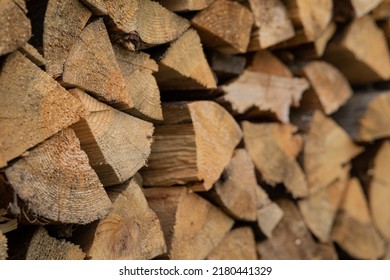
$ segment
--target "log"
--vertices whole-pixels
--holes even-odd
[[[276,203],[271,201],[268,196],[266,192],[260,188],[256,188],[257,206],[257,225],[261,232],[268,238],[272,238],[274,230],[284,216],[283,210]]]
[[[172,187],[170,188],[148,188],[144,190],[147,199],[150,206],[156,213],[161,223],[168,249],[168,258],[172,260],[186,260],[205,259],[209,254],[223,239],[230,230],[233,225],[234,221],[213,205],[196,194],[190,192],[186,187]]]
[[[7,251],[7,238],[3,234],[1,230],[0,232],[0,260],[6,260],[8,256]]]
[[[105,216],[109,211],[111,204],[96,174],[89,165],[87,156],[80,148],[80,143],[72,129],[68,128],[56,134],[30,151],[29,154],[19,160],[5,170],[6,177],[19,198],[24,202],[18,206],[23,218],[32,223],[38,222],[45,223],[50,222],[73,223],[85,224]]]
[[[375,23],[371,17],[367,15],[357,19],[347,26],[344,31],[340,33],[329,43],[324,55],[324,59],[336,66],[346,76],[350,83],[355,85],[364,84],[390,79],[390,59],[389,50],[384,33]]]
[[[40,67],[45,65],[46,62],[42,55],[40,54],[36,48],[28,43],[25,44],[25,45],[19,48],[19,52],[23,54],[25,56],[35,64]]]
[[[343,174],[343,166],[349,162],[353,158],[363,151],[362,147],[360,147],[353,142],[348,135],[342,128],[338,126],[336,122],[319,111],[315,111],[311,121],[309,131],[304,135],[303,164],[307,180],[309,191],[312,194],[326,187],[333,182]]]
[[[205,57],[200,39],[198,33],[193,29],[189,29],[175,41],[169,47],[159,60],[159,71],[154,75],[161,90],[185,90],[208,89],[216,88],[216,82],[209,65]]]
[[[78,121],[80,117],[86,114],[81,103],[77,99],[73,97],[54,80],[28,59],[18,52],[8,55],[0,73],[0,126],[2,130],[2,136],[0,139],[0,167],[6,166],[7,162],[19,156],[27,150],[58,132],[62,129]]]
[[[176,12],[181,12],[198,11],[202,10],[208,7],[214,0],[158,0],[159,3],[166,8],[171,11]]]
[[[217,102],[224,106],[235,116],[264,116],[273,120],[278,120],[284,123],[288,123],[290,106],[297,106],[303,93],[309,86],[307,80],[302,78],[288,78],[245,70],[244,73],[235,80],[225,85],[221,86],[221,89],[225,94],[217,99]]]
[[[191,21],[192,25],[197,29],[201,38],[203,44],[220,52],[229,54],[240,53],[245,53],[249,44],[252,25],[254,24],[253,16],[250,10],[236,2],[225,0],[216,0],[208,7],[197,14]]]
[[[106,3],[109,1],[103,0],[80,0],[81,3],[85,5],[88,9],[92,11],[94,15],[99,16],[106,16],[108,13],[108,11],[106,7]]]
[[[218,83],[220,84],[225,82],[242,74],[246,66],[246,58],[242,56],[236,55],[223,54],[216,51],[212,51],[211,53],[207,55],[208,61],[211,68],[213,72],[217,77]]]
[[[337,111],[352,95],[352,90],[347,80],[339,70],[330,64],[323,61],[311,61],[299,69],[299,74],[306,78],[311,84],[311,88],[303,94],[300,104],[300,108],[305,109],[322,110],[327,116]]]
[[[151,123],[144,121],[112,108],[94,99],[81,90],[74,89],[69,91],[80,100],[91,113],[72,126],[81,143],[81,147],[86,153],[89,159],[89,163],[98,175],[101,182],[104,186],[110,186],[122,183],[126,181],[145,165],[149,156],[151,151],[152,137],[154,129]]]
[[[268,184],[275,186],[276,184],[283,183],[291,194],[295,197],[305,197],[308,193],[308,189],[304,173],[295,159],[302,147],[302,140],[298,135],[294,135],[296,129],[293,125],[272,123],[256,124],[245,121],[242,123],[245,146],[249,153],[257,169],[260,173],[263,180]]]
[[[277,57],[274,54],[267,50],[261,50],[256,52],[255,52],[246,69],[247,70],[255,72],[259,72],[267,74],[274,76],[278,76],[288,78],[292,78],[294,77],[292,73],[288,67]]]
[[[248,51],[254,51],[268,48],[291,38],[295,35],[294,27],[288,16],[287,10],[281,0],[269,0],[265,1],[249,0],[249,5],[254,17],[254,26],[252,30]]]
[[[335,182],[313,194],[308,197],[303,199],[298,202],[299,209],[308,227],[311,231],[323,244],[331,241],[331,233],[334,221],[342,200],[343,199],[349,178],[350,165],[343,168],[343,174]]]
[[[343,21],[361,17],[368,14],[368,13],[376,8],[380,5],[383,0],[345,0],[341,1],[334,1],[334,7],[335,19],[339,21]]]
[[[336,121],[349,135],[354,141],[363,142],[370,142],[378,139],[390,137],[390,91],[379,91],[377,92],[363,92],[353,95],[351,99],[332,116]]]
[[[134,106],[133,108],[129,110],[129,113],[145,120],[158,121],[162,121],[162,112],[160,98],[160,92],[155,78],[153,74],[158,71],[158,65],[148,54],[141,52],[131,52],[115,43],[113,47],[115,55],[123,76],[127,88],[128,94],[132,99]]]
[[[25,3],[22,3],[23,6],[19,6],[19,2],[12,0],[3,0],[0,5],[0,24],[2,27],[0,33],[0,56],[10,53],[16,50],[20,47],[24,45],[30,38],[32,34],[31,31],[31,24],[29,19],[26,15],[27,11],[26,8]]]
[[[249,227],[242,227],[231,230],[225,237],[209,254],[206,259],[209,260],[256,260],[257,256],[255,238],[252,229]]]
[[[204,191],[210,189],[214,182],[218,180],[224,169],[228,164],[233,154],[235,148],[242,138],[242,133],[238,125],[230,114],[216,103],[209,101],[199,101],[195,102],[171,103],[163,106],[164,124],[156,126],[154,136],[154,141],[152,145],[152,151],[148,160],[148,166],[140,171],[146,186],[169,186],[177,184],[182,185],[190,183],[203,182]]]
[[[64,64],[69,54],[71,48],[86,25],[91,15],[91,12],[77,0],[69,0],[63,1],[49,0],[47,6],[44,22],[43,35],[43,50],[46,63],[45,68],[47,73],[53,77],[56,78],[62,75]]]
[[[85,255],[79,247],[68,241],[63,240],[59,240],[55,238],[50,236],[45,228],[39,227],[34,234],[31,240],[27,251],[26,260],[83,260],[85,257]]]
[[[375,229],[372,223],[366,199],[364,195],[363,190],[359,182],[356,178],[351,178],[348,184],[345,196],[342,202],[340,211],[337,215],[332,232],[332,239],[345,251],[352,257],[359,259],[380,259],[385,253],[385,243]]]
[[[100,100],[105,102],[119,109],[127,110],[133,107],[133,103],[131,98],[128,94],[124,80],[117,62],[105,27],[102,19],[99,19],[87,25],[70,49],[69,54],[65,63],[62,78],[64,84],[69,87],[77,87],[90,93]]]
[[[106,189],[112,202],[112,209],[107,216],[97,222],[78,229],[74,232],[72,240],[81,246],[86,253],[88,259],[99,260],[143,260],[150,259],[166,253],[166,245],[160,223],[155,212],[149,206],[143,193],[142,189],[134,179],[132,179],[123,184]]]

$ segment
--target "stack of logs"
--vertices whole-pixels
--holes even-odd
[[[0,6],[0,259],[382,259],[390,258],[390,173],[388,167],[390,156],[390,78],[390,0],[157,0],[1,0]]]

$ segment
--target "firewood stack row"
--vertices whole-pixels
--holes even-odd
[[[0,226],[0,259],[53,259],[70,260],[95,259],[390,259],[390,123],[390,0],[243,0],[239,1],[225,0],[3,0],[0,4]]]

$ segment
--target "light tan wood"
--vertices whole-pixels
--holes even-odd
[[[135,180],[131,180],[123,184],[107,189],[108,195],[113,203],[113,207],[109,214],[98,222],[75,231],[74,238],[75,242],[80,245],[87,254],[87,258],[95,260],[144,260],[153,258],[166,253],[166,246],[161,226],[156,214],[149,206],[143,193],[142,189]]]
[[[41,227],[36,230],[30,243],[27,251],[26,260],[83,260],[85,257],[85,255],[79,247],[68,241],[60,240],[50,236],[45,228]]]
[[[294,135],[296,129],[293,125],[275,123],[263,124],[256,124],[245,121],[242,124],[243,129],[245,146],[249,153],[257,169],[265,182],[271,185],[282,183],[286,186],[287,190],[295,197],[305,197],[308,193],[308,189],[304,174],[297,161],[296,157],[301,149],[302,145],[302,140],[298,135]]]
[[[363,84],[390,79],[390,58],[388,45],[383,31],[377,26],[372,18],[368,15],[355,20],[341,33],[333,40],[329,43],[323,58],[335,65],[347,78],[353,84]]]
[[[163,6],[171,11],[178,12],[198,11],[206,8],[215,0],[158,0],[159,3]]]
[[[288,16],[287,10],[281,0],[268,0],[264,1],[254,0],[249,0],[249,5],[254,17],[254,26],[252,30],[248,51],[252,51],[265,49],[292,38],[295,34],[294,28],[292,23]]]
[[[152,151],[148,161],[147,167],[141,170],[141,174],[143,178],[145,186],[168,186],[178,184],[182,185],[201,181],[205,190],[210,189],[215,181],[219,178],[224,169],[228,164],[233,154],[235,148],[241,139],[242,133],[238,125],[231,115],[224,109],[216,103],[209,101],[195,101],[197,102],[179,103],[170,103],[163,106],[164,124],[156,126],[154,136],[154,141],[152,145]]]
[[[251,29],[254,22],[252,13],[245,7],[234,1],[222,0],[216,0],[207,8],[197,14],[191,21],[192,25],[197,29],[202,40],[202,43],[208,47],[213,48],[223,53],[245,53],[249,44]]]
[[[7,238],[3,234],[1,230],[0,231],[0,260],[6,260],[8,256],[7,249],[8,249],[7,244]]]
[[[304,135],[303,163],[305,174],[306,174],[309,191],[312,194],[326,187],[338,178],[343,174],[343,165],[347,164],[352,159],[363,151],[362,147],[360,147],[353,142],[348,135],[342,128],[338,126],[336,122],[319,111],[315,111],[312,118],[309,131]]]
[[[311,89],[305,92],[300,103],[300,108],[309,109],[315,109],[322,110],[326,115],[330,115],[339,109],[352,95],[352,89],[343,74],[336,68],[330,64],[323,61],[312,61],[303,66],[300,70],[300,74],[306,78],[307,78],[311,85]]]
[[[29,222],[56,222],[85,224],[105,216],[111,207],[111,203],[96,174],[89,165],[87,156],[80,148],[80,143],[72,129],[65,129],[31,150],[28,155],[16,162],[5,170],[6,177],[13,189],[24,204],[14,206],[20,208],[20,215]]]
[[[174,260],[187,260],[204,259],[223,239],[230,230],[233,225],[234,221],[213,205],[206,200],[194,193],[190,193],[186,187],[172,187],[170,188],[149,188],[144,190],[147,199],[150,206],[156,213],[161,223],[168,249],[168,258]]]
[[[0,4],[0,24],[2,27],[0,30],[0,56],[10,53],[16,50],[20,47],[24,45],[30,39],[31,35],[31,24],[29,19],[26,15],[27,11],[24,2],[23,6],[19,6],[17,2],[12,0],[2,0]]]
[[[108,12],[106,6],[106,0],[80,0],[81,4],[82,3],[92,11],[94,15],[103,16],[108,14]]]
[[[349,20],[352,18],[359,18],[367,14],[371,11],[378,7],[378,5],[380,5],[383,0],[347,0],[343,1],[334,1],[335,9],[335,16],[336,20]]]
[[[207,89],[211,89],[216,88],[216,82],[209,65],[205,57],[200,39],[198,33],[193,29],[189,29],[175,41],[174,41],[163,55],[159,61],[159,71],[155,74],[159,87],[163,90],[184,90]]]
[[[246,70],[243,74],[229,84],[220,87],[225,94],[216,100],[229,110],[234,115],[266,116],[272,119],[276,119],[284,123],[289,123],[289,116],[290,106],[297,106],[304,91],[310,87],[307,80],[303,78],[288,78],[266,74],[259,72],[255,72]]]
[[[38,66],[44,66],[46,62],[42,55],[40,54],[36,48],[28,43],[25,44],[25,45],[19,48],[19,52],[26,56],[29,59]]]
[[[162,112],[160,98],[160,92],[153,74],[158,71],[158,65],[148,54],[141,52],[133,52],[126,49],[117,44],[113,44],[113,49],[127,87],[128,95],[131,96],[134,106],[129,112],[129,113],[146,120],[162,120]]]
[[[382,257],[385,253],[385,244],[381,237],[377,232],[372,224],[367,202],[361,186],[359,182],[356,178],[352,178],[348,184],[345,196],[341,205],[341,209],[336,218],[332,233],[332,239],[344,250],[351,256],[358,259],[377,259]]]
[[[209,260],[256,260],[257,256],[255,238],[252,229],[249,227],[242,227],[231,230],[219,244],[209,254],[206,259]]]
[[[54,80],[31,61],[18,52],[8,55],[0,73],[0,123],[2,137],[0,139],[0,167],[4,167],[7,162],[17,157],[27,150],[64,128],[76,122],[80,117],[86,114],[81,103],[77,99],[73,97]]]
[[[133,107],[133,103],[131,98],[128,94],[122,74],[115,57],[104,23],[101,18],[87,25],[70,49],[69,54],[65,63],[62,79],[65,85],[70,86],[78,87],[92,94],[101,100],[119,109],[127,110]]]
[[[278,58],[271,52],[267,50],[260,50],[255,53],[252,59],[249,63],[246,69],[255,72],[259,72],[267,74],[274,76],[278,76],[288,78],[293,78],[293,75],[289,68]]]
[[[86,153],[89,159],[89,163],[96,172],[100,180],[104,186],[110,186],[125,182],[146,164],[149,155],[151,151],[152,137],[154,128],[151,123],[144,121],[112,108],[94,99],[81,90],[74,89],[69,91],[75,96],[77,96],[84,105],[91,113],[72,126],[78,138],[80,139],[81,147]]]

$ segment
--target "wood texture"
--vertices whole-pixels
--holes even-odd
[[[217,76],[218,84],[223,83],[242,74],[246,66],[247,61],[245,57],[237,55],[222,54],[221,52],[214,51],[207,55],[208,61],[213,72]]]
[[[7,239],[1,231],[0,232],[0,260],[6,260],[8,256],[7,251]]]
[[[336,20],[349,20],[353,18],[359,18],[367,14],[378,6],[384,0],[346,0],[344,1],[334,1],[335,9],[335,16]]]
[[[47,74],[37,67],[35,64],[18,52],[8,56],[2,68],[0,75],[0,126],[2,130],[2,136],[0,139],[0,167],[5,166],[7,162],[17,157],[27,150],[58,132],[62,129],[76,122],[80,117],[86,114],[81,103],[72,96]]]
[[[248,64],[246,68],[247,70],[255,72],[259,72],[267,74],[274,76],[278,76],[288,78],[293,78],[293,75],[289,68],[277,57],[274,54],[267,50],[261,50],[254,53],[253,57]]]
[[[171,11],[178,12],[198,11],[206,8],[215,0],[158,0],[159,3],[163,6]]]
[[[25,44],[25,45],[19,48],[19,52],[21,53],[38,66],[40,67],[45,65],[46,61],[44,58],[38,51],[35,47],[28,43]]]

